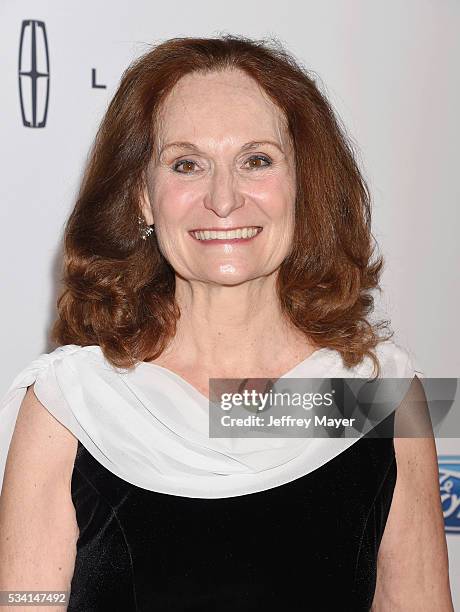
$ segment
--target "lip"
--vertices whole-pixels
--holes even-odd
[[[225,227],[205,227],[207,228],[199,227],[190,229],[189,232],[204,231],[231,231],[245,228],[250,227],[250,228],[254,227],[259,229],[263,229],[262,226],[248,225],[243,225],[245,226]]]
[[[197,242],[203,245],[227,244],[238,243],[248,243],[252,241],[258,237],[263,231],[263,227],[259,226],[252,226],[244,225],[246,226],[241,226],[229,228],[199,228],[193,229],[188,232],[193,239]],[[241,238],[215,239],[201,240],[197,238],[193,235],[193,232],[200,231],[231,231],[244,228],[247,227],[255,227],[260,230],[253,236],[248,238]]]

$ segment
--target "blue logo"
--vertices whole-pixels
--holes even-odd
[[[460,533],[460,455],[444,455],[438,457],[439,473],[440,493],[445,525],[445,531],[448,533]]]

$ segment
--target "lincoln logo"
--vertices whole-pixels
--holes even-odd
[[[23,125],[27,127],[40,128],[45,127],[48,109],[50,80],[48,45],[44,21],[30,20],[24,20],[22,23],[20,39],[18,68],[19,88],[19,95]]]

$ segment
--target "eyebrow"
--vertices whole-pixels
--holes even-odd
[[[274,146],[282,152],[284,152],[279,143],[269,140],[265,140],[263,141],[251,141],[244,144],[241,148],[242,151],[252,150],[264,145],[270,145]],[[190,142],[184,141],[177,141],[166,144],[162,147],[160,151],[160,156],[167,148],[187,148],[195,151],[200,153],[200,149],[194,144]]]

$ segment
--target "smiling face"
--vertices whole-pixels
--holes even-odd
[[[155,223],[155,231],[161,252],[179,275],[186,279],[232,285],[270,274],[278,268],[290,251],[294,225],[294,206],[296,190],[294,153],[283,113],[263,92],[256,82],[240,70],[204,74],[194,73],[182,78],[170,93],[163,106],[158,128],[156,152],[147,169],[147,180],[143,203],[143,212],[148,224]],[[241,233],[218,233],[240,227]]]

